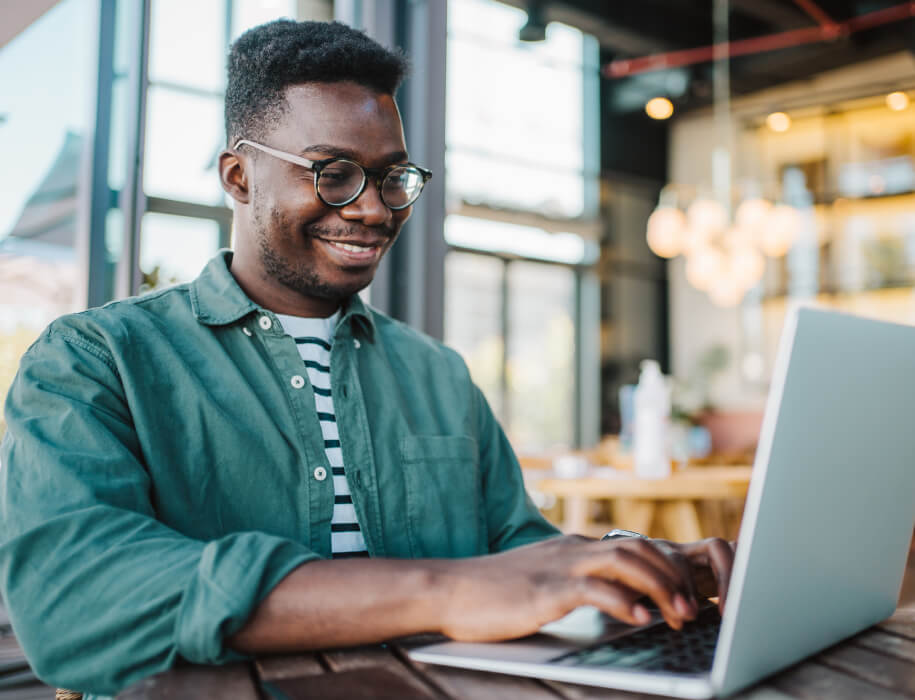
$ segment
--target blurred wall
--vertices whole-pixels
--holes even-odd
[[[759,305],[748,300],[743,307],[724,309],[713,305],[706,295],[690,285],[685,278],[685,260],[681,257],[668,262],[670,317],[671,364],[675,375],[684,376],[692,370],[701,354],[713,344],[724,344],[731,352],[731,362],[712,387],[712,402],[718,407],[732,409],[759,409],[764,401],[769,368],[766,368],[766,381],[755,384],[744,379],[741,369],[742,360],[749,347],[747,325],[761,322],[752,315],[759,312]],[[732,100],[734,152],[733,168],[735,182],[742,177],[762,177],[764,182],[773,164],[768,162],[767,144],[743,126],[750,120],[779,108],[781,104],[804,100],[815,104],[819,95],[822,102],[837,100],[836,94],[879,95],[897,85],[911,85],[915,71],[915,56],[905,52],[824,73],[811,80],[800,81]],[[712,179],[711,151],[721,140],[714,130],[711,110],[705,110],[678,118],[672,126],[669,169],[671,182],[709,186]],[[798,162],[811,159],[823,153],[827,147],[816,134],[794,129],[779,135],[781,149],[788,148],[797,153]],[[765,337],[764,344],[773,347],[778,337]],[[768,328],[768,336],[776,336],[781,328]]]

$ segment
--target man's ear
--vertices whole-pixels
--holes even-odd
[[[224,150],[220,153],[218,162],[220,179],[222,187],[235,201],[245,204],[249,203],[249,193],[245,163],[238,154],[228,150]]]

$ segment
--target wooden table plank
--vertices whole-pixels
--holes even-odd
[[[879,630],[870,630],[855,638],[851,643],[877,652],[882,654],[886,654],[915,663],[915,640],[910,639]],[[915,667],[912,672],[915,673]]]
[[[879,652],[849,644],[844,644],[828,650],[817,657],[818,662],[883,687],[915,696],[915,666],[910,662]]]
[[[145,679],[133,685],[117,696],[119,700],[224,700],[228,698],[235,700],[260,700],[260,696],[254,684],[249,666],[239,663],[226,666],[181,666]]]
[[[351,670],[299,678],[275,680],[263,683],[264,697],[274,700],[352,700],[356,698],[363,700],[432,700],[442,696],[425,688],[419,681],[397,673],[388,668],[375,666],[368,666]]]
[[[458,700],[473,698],[485,698],[489,700],[556,700],[566,697],[559,692],[554,691],[541,681],[534,679],[491,673],[479,672],[456,668],[417,663],[416,667],[426,677],[430,678],[451,698]]]
[[[773,687],[797,698],[816,700],[898,700],[907,696],[900,693],[880,687],[824,665],[808,661],[800,664],[772,678],[766,685]]]
[[[878,627],[883,630],[910,639],[915,640],[915,607],[899,608],[894,615],[884,622],[879,623]]]
[[[417,694],[416,697],[431,698],[442,696],[442,689],[436,685],[434,681],[419,673],[410,665],[404,664],[390,646],[360,647],[357,654],[352,650],[338,650],[323,652],[320,656],[329,669],[335,673],[368,669],[382,669],[399,678],[409,687],[413,688]]]
[[[257,675],[262,681],[272,681],[293,678],[298,678],[324,674],[326,670],[314,653],[299,653],[295,654],[261,657],[254,662]]]

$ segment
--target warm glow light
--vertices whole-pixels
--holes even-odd
[[[702,233],[723,231],[727,225],[728,215],[723,206],[715,200],[701,198],[693,201],[687,210],[687,218],[690,228]]]
[[[766,119],[766,124],[772,131],[781,133],[787,131],[791,125],[791,120],[789,116],[783,112],[775,112],[768,115]]]
[[[651,119],[662,120],[667,119],[672,116],[674,109],[672,102],[668,99],[663,97],[655,97],[648,101],[645,106],[645,111]]]
[[[685,241],[685,234],[686,218],[680,210],[672,207],[659,207],[649,217],[647,225],[647,241],[650,249],[657,255],[664,258],[674,258],[682,252]]]
[[[709,297],[713,303],[720,307],[729,308],[737,306],[741,301],[745,293],[745,289],[738,278],[733,274],[729,274],[725,272],[714,279],[709,285],[707,291]]]
[[[701,246],[688,256],[685,271],[687,279],[691,285],[701,290],[706,290],[716,278],[720,276],[725,266],[725,259],[720,250],[711,246]]]
[[[787,253],[800,231],[801,225],[800,213],[793,207],[782,204],[775,206],[767,220],[764,229],[760,235],[760,246],[764,254],[770,257],[781,257]]]
[[[910,101],[908,95],[903,92],[896,91],[887,95],[886,100],[886,104],[891,110],[898,111],[904,111],[909,105]]]
[[[755,198],[742,200],[735,213],[735,223],[743,230],[754,234],[759,232],[772,209],[772,204],[765,199]]]
[[[754,248],[748,245],[737,244],[729,252],[729,263],[735,279],[740,283],[744,290],[752,288],[762,279],[765,269],[765,261],[762,255]]]

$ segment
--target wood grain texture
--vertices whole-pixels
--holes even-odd
[[[915,641],[907,638],[878,630],[871,630],[855,638],[851,643],[858,646],[870,649],[881,654],[887,654],[907,661],[913,664],[912,674],[915,674]]]
[[[883,630],[910,639],[915,640],[915,607],[908,607],[897,610],[895,614],[887,620],[879,624],[878,627]]]
[[[879,686],[911,695],[915,695],[915,666],[910,662],[888,655],[849,644],[845,644],[829,650],[819,655],[817,660],[826,665]]]
[[[261,700],[252,678],[248,664],[233,664],[228,666],[189,666],[179,667],[143,680],[118,695],[118,700],[224,700],[228,698],[235,700]]]
[[[441,696],[416,681],[383,667],[368,667],[336,673],[327,673],[303,678],[274,680],[263,684],[264,695],[271,700],[374,700],[433,700]]]
[[[824,665],[807,661],[772,678],[767,684],[796,698],[815,700],[897,700],[906,696],[901,693],[880,687]]]
[[[263,657],[255,661],[255,669],[259,679],[267,681],[304,677],[324,674],[326,670],[315,655],[310,653],[294,654]]]
[[[371,646],[359,648],[358,653],[351,650],[341,650],[322,652],[321,657],[329,669],[336,674],[347,671],[375,668],[383,668],[388,672],[401,678],[404,682],[420,691],[428,693],[430,697],[442,697],[442,689],[435,684],[434,679],[430,679],[417,672],[415,668],[404,664],[389,646]]]

